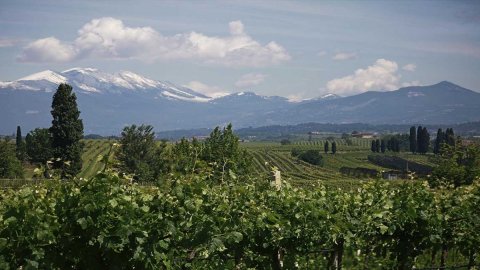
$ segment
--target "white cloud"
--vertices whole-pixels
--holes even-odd
[[[126,27],[122,21],[114,18],[106,17],[93,20],[84,25],[78,32],[77,38],[72,42],[63,42],[53,37],[43,39],[35,41],[24,48],[23,52],[19,57],[19,61],[32,62],[65,62],[78,59],[89,58],[124,59],[140,59],[146,61],[150,61],[170,59],[189,59],[204,63],[228,66],[249,66],[258,67],[272,65],[287,61],[291,58],[286,49],[273,41],[263,45],[247,34],[241,21],[233,21],[229,23],[230,35],[222,37],[210,36],[195,32],[177,34],[172,36],[165,36],[150,27]],[[57,49],[62,52],[59,57]]]
[[[344,60],[348,60],[355,59],[357,57],[356,53],[350,52],[352,53],[346,52],[338,52],[340,53],[336,53],[332,58],[334,60],[340,61]]]
[[[351,75],[329,81],[326,86],[329,92],[341,95],[351,95],[370,90],[387,91],[398,89],[400,76],[397,74],[398,66],[396,62],[383,59],[378,59],[374,64],[364,69],[358,69]]]
[[[70,45],[64,44],[59,40],[53,37],[48,37],[46,38],[37,40],[31,43],[24,48],[23,52],[19,55],[17,59],[22,62],[65,62],[73,60],[76,56],[76,52],[74,48]]]
[[[183,86],[192,89],[205,95],[214,98],[229,95],[230,93],[217,86],[210,86],[198,81],[192,81],[187,84]]]
[[[416,70],[416,65],[412,63],[405,65],[402,67],[403,70],[412,72]]]
[[[235,84],[236,87],[241,88],[245,88],[257,85],[261,83],[265,80],[266,76],[265,74],[257,73],[259,74],[253,73],[250,73],[243,75]]]

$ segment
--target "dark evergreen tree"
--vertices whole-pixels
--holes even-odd
[[[371,151],[375,153],[376,151],[377,153],[376,146],[376,142],[377,141],[373,140],[371,142]]]
[[[55,169],[60,169],[62,178],[73,177],[80,172],[82,165],[82,161],[81,157],[83,150],[83,143],[80,141],[83,137],[83,123],[80,118],[80,112],[77,107],[76,96],[73,92],[70,85],[63,83],[61,83],[53,97],[52,108],[51,114],[53,118],[50,130],[52,141],[53,157],[56,159],[53,165]]]
[[[375,142],[375,149],[377,153],[380,152],[380,141],[378,138]]]
[[[423,148],[422,141],[423,143],[422,136],[422,132],[423,130],[422,126],[418,126],[416,136],[417,134],[416,141],[416,152],[417,152],[421,153]]]
[[[415,153],[417,149],[417,137],[415,125],[410,128],[409,143],[410,141],[410,151],[413,153]]]
[[[418,141],[417,139],[418,147],[418,151],[416,152],[423,154],[427,153],[429,149],[430,140],[430,136],[425,126],[418,131],[417,130],[417,135]]]
[[[386,149],[385,139],[384,141],[382,138],[381,142],[381,146],[380,146],[382,154],[383,153],[385,153]]]
[[[450,146],[455,147],[455,137],[454,133],[453,128],[448,128],[445,133],[445,140],[444,138],[445,143],[449,145]]]
[[[392,146],[392,139],[391,138],[387,140],[387,149],[388,151],[392,151],[393,147]]]
[[[335,140],[333,143],[332,141],[332,154],[335,154],[337,150],[336,144]]]
[[[20,126],[17,126],[16,139],[16,153],[17,159],[21,161],[25,161],[26,159],[26,150],[25,143],[23,139]]]
[[[325,141],[324,146],[324,151],[326,155],[329,151],[329,142],[327,141]]]
[[[434,154],[439,154],[441,151],[442,146],[445,142],[445,138],[446,136],[442,129],[440,127],[437,132],[437,135],[435,141],[434,148],[433,150]]]
[[[398,152],[396,153],[400,152],[400,143],[399,139],[395,138],[393,138],[393,144],[394,152]]]

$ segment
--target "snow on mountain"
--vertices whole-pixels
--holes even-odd
[[[331,93],[329,93],[322,96],[318,98],[320,99],[333,99],[338,98],[341,96]]]
[[[64,82],[69,83],[73,87],[75,91],[86,94],[103,94],[107,93],[111,94],[134,93],[138,92],[153,95],[155,99],[164,98],[171,100],[177,100],[197,102],[208,102],[211,98],[186,87],[178,86],[169,82],[150,79],[130,71],[123,71],[115,73],[107,73],[94,68],[72,68],[59,73],[49,70],[36,73],[11,82],[0,82],[0,89],[6,89],[51,92],[55,90],[59,84]]]
[[[44,80],[55,84],[59,84],[66,81],[68,79],[67,78],[53,71],[49,70],[44,70],[46,71],[39,72],[19,79],[18,81],[37,81]]]

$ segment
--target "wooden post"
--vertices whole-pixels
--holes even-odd
[[[278,191],[279,190],[281,189],[282,182],[281,179],[281,172],[277,169],[275,168],[273,171],[273,178],[271,184],[271,185],[276,187]]]

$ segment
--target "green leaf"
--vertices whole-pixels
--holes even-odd
[[[88,226],[87,221],[86,219],[82,217],[83,218],[79,218],[77,221],[77,222],[81,227],[81,228],[85,230],[87,227]]]

